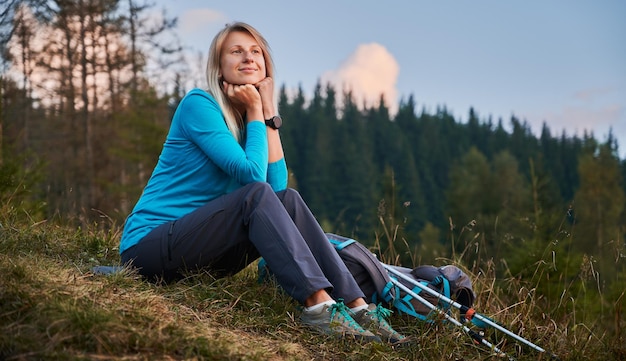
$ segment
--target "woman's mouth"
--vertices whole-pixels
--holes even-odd
[[[244,68],[240,68],[239,71],[245,73],[253,73],[257,71],[257,69],[256,68],[252,68],[246,67]]]

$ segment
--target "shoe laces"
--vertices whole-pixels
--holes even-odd
[[[354,320],[350,314],[349,308],[344,304],[342,300],[339,301],[332,305],[328,308],[331,313],[331,319],[332,321],[338,312],[344,319],[350,327],[360,332],[366,331]]]
[[[375,309],[369,312],[370,316],[376,319],[380,325],[392,332],[395,333],[395,332],[389,323],[385,320],[389,317],[390,317],[393,312],[379,304],[378,304]]]
[[[380,304],[378,304],[375,309],[371,312],[381,321],[385,321],[386,318],[390,317],[393,312],[393,311],[390,310],[384,307]]]

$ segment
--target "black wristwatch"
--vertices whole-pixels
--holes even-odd
[[[279,129],[282,125],[282,120],[280,116],[274,116],[269,119],[267,119],[265,120],[265,124],[273,129]]]

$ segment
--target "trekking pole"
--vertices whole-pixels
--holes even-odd
[[[549,353],[553,359],[559,359],[556,355],[547,351],[531,342],[499,325],[488,318],[477,313],[474,309],[460,304],[438,292],[420,283],[388,265],[384,264],[382,265],[389,272],[413,284],[451,306],[458,308],[464,314],[466,319],[471,321],[472,318],[475,318],[506,334],[515,339],[540,352]],[[398,284],[395,281],[394,284]]]
[[[491,343],[485,339],[479,334],[472,330],[467,327],[453,317],[436,306],[432,304],[395,279],[391,279],[391,282],[398,287],[403,290],[409,295],[413,297],[428,307],[432,310],[445,317],[448,321],[457,326],[460,327],[467,333],[476,341],[483,344],[488,347],[499,355],[507,357],[510,361],[514,361],[515,359],[507,354]]]

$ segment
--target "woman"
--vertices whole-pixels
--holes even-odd
[[[375,341],[399,342],[405,338],[393,330],[382,316],[389,311],[365,302],[363,293],[327,239],[325,234],[298,193],[287,187],[287,171],[279,131],[281,125],[274,88],[274,67],[267,42],[257,30],[247,24],[238,22],[227,26],[214,38],[210,47],[207,69],[208,91],[192,89],[181,101],[173,117],[170,129],[157,164],[139,200],[126,221],[120,245],[121,258],[124,264],[130,263],[148,278],[176,279],[188,270],[207,269],[216,276],[235,274],[262,255],[282,288],[291,296],[305,306],[301,318],[303,323],[321,332]]]

